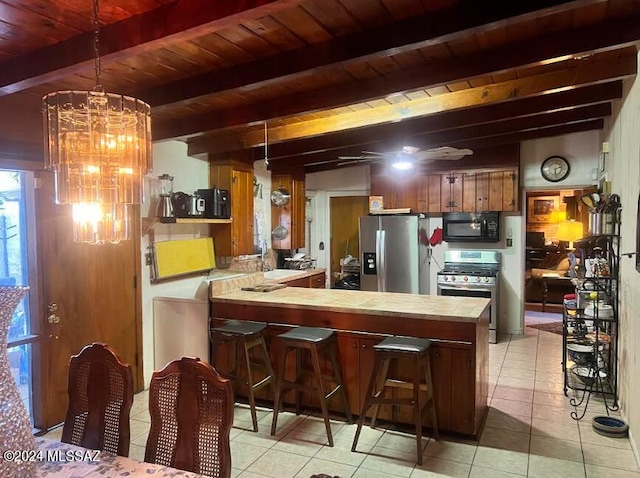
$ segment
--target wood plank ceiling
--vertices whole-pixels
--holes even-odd
[[[640,38],[640,2],[628,0],[527,1],[473,0],[230,0],[100,0],[101,82],[107,91],[133,95],[152,104],[154,140],[180,139],[187,142],[190,156],[263,160],[266,124],[270,167],[277,172],[303,168],[308,172],[339,167],[338,155],[357,155],[363,150],[390,151],[409,144],[424,149],[446,145],[479,149],[535,138],[603,128],[603,118],[611,115],[611,102],[622,97],[622,80],[634,77],[637,71],[637,42]],[[91,0],[0,0],[0,158],[42,162],[41,97],[49,92],[70,89],[91,90],[95,84]]]

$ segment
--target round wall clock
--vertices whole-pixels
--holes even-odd
[[[566,178],[570,172],[570,166],[567,160],[561,156],[555,155],[547,158],[542,163],[540,171],[544,179],[551,182],[559,182]]]

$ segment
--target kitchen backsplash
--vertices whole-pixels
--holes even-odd
[[[253,255],[234,257],[216,257],[216,264],[218,269],[223,269],[247,272],[255,272],[264,271],[262,257],[258,254]],[[276,266],[276,256],[272,249],[268,249],[265,260],[267,270],[274,269]]]

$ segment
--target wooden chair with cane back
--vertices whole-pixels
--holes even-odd
[[[128,457],[130,442],[129,416],[133,400],[133,375],[130,365],[122,363],[114,350],[102,343],[94,343],[84,347],[80,353],[71,357],[69,373],[68,389],[69,403],[63,428],[61,441],[91,449],[100,450]]]
[[[222,378],[210,364],[193,357],[184,357],[168,364],[160,371],[155,371],[152,377],[149,392],[149,408],[151,419],[151,426],[145,450],[145,461],[215,477],[228,478],[231,472],[231,457],[229,439],[230,430],[233,423],[234,400],[231,381]]]

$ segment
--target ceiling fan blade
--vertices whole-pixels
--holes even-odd
[[[333,163],[339,161],[339,159],[333,159],[335,160],[330,160],[320,161],[309,163],[305,163],[305,166],[313,166],[326,164]]]
[[[357,160],[344,161],[337,164],[337,166],[355,165],[361,163],[369,163],[373,161],[374,160],[368,159],[355,159]]]
[[[417,153],[417,157],[421,160],[428,160],[432,161],[439,160],[458,160],[462,158],[467,155],[473,154],[473,151],[469,149],[460,149],[446,146],[444,147],[432,148],[427,150],[421,151]]]
[[[359,156],[338,156],[338,160],[377,160],[384,159],[378,156],[361,155]]]
[[[391,152],[382,152],[366,151],[362,151],[362,155],[366,156],[368,155],[381,156],[385,156],[390,154],[394,154]]]

